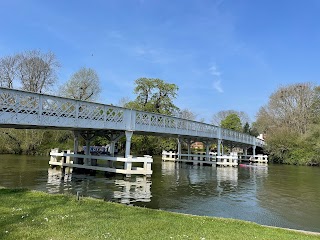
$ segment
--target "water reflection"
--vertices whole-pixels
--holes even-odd
[[[232,167],[218,167],[216,168],[217,174],[216,172],[217,180],[217,191],[219,195],[225,192],[229,193],[233,191],[236,191],[238,184],[238,168]]]
[[[64,193],[68,192],[73,194],[78,191],[82,196],[94,196],[100,198],[110,199],[110,194],[112,200],[118,202],[127,204],[137,202],[150,202],[152,197],[151,188],[152,180],[144,176],[140,176],[124,179],[109,179],[99,175],[95,176],[90,176],[73,172],[72,168],[67,168],[63,169],[59,168],[48,168],[47,191],[50,193]]]
[[[137,177],[133,178],[124,180],[115,180],[115,185],[122,188],[118,191],[114,191],[114,195],[113,198],[119,200],[117,201],[123,203],[127,204],[135,202],[150,202],[152,197],[151,192],[151,183],[152,185],[151,179],[150,179],[146,177]]]

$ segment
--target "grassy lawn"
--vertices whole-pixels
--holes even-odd
[[[0,239],[114,239],[196,239],[201,240],[208,239],[306,239],[320,239],[320,235],[310,235],[288,230],[265,227],[253,223],[237,220],[195,216],[167,212],[163,211],[127,206],[95,199],[87,198],[82,198],[78,202],[74,196],[62,195],[52,195],[40,192],[24,190],[0,189]]]

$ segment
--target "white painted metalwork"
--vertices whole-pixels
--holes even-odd
[[[80,130],[105,130],[105,129],[137,132],[142,134],[165,135],[169,136],[190,137],[205,139],[222,139],[222,140],[246,145],[259,146],[264,146],[264,141],[246,134],[222,128],[212,125],[164,115],[139,111],[108,105],[82,101],[59,97],[50,95],[27,92],[19,90],[0,88],[0,127],[31,128],[52,128]]]

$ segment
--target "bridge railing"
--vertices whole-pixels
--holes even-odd
[[[28,127],[55,127],[77,129],[104,129],[127,130],[160,134],[172,135],[191,136],[214,139],[222,139],[252,145],[263,146],[264,142],[252,136],[242,133],[199,122],[163,115],[147,112],[139,111],[103,104],[77,100],[44,94],[35,93],[12,89],[0,88],[0,125],[5,126],[11,126],[20,125]]]

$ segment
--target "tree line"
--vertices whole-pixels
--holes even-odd
[[[226,110],[213,114],[210,124],[256,136],[260,133],[264,134],[267,145],[265,150],[274,162],[293,164],[319,165],[320,161],[319,153],[320,149],[320,125],[320,87],[307,83],[299,83],[280,88],[270,96],[269,103],[258,111],[256,122],[251,123],[247,114],[242,111]],[[43,53],[37,50],[33,50],[9,56],[0,57],[0,87],[15,88],[33,92],[45,93],[56,87],[58,71],[61,65],[53,52]],[[197,119],[197,114],[188,109],[181,109],[173,103],[178,94],[179,87],[175,84],[168,83],[163,80],[155,78],[140,78],[135,80],[135,87],[133,91],[136,96],[134,100],[122,98],[119,102],[122,107],[179,117],[190,120],[204,121],[204,119]],[[52,147],[73,148],[73,135],[72,131],[44,130],[36,130],[0,129],[0,153],[47,154]],[[101,83],[97,72],[91,68],[81,67],[62,86],[58,86],[60,96],[74,99],[96,101],[101,91]],[[151,136],[133,136],[132,143],[132,149],[139,154],[160,154],[163,149],[168,150],[176,148],[176,139]],[[97,137],[92,144],[103,145],[107,144],[108,140],[102,137]]]

